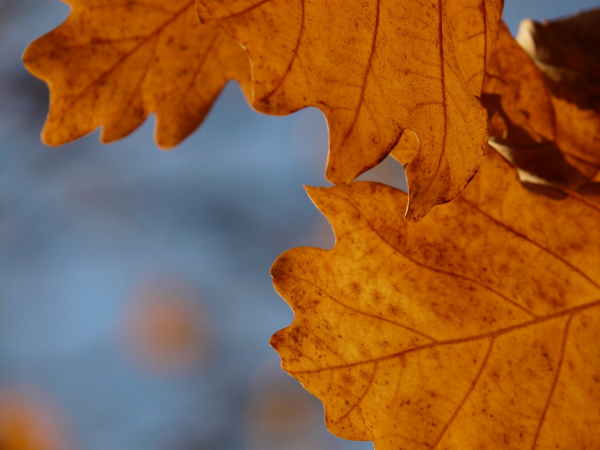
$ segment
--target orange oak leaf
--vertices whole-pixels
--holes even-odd
[[[151,112],[157,115],[156,139],[159,146],[166,148],[175,146],[199,126],[223,86],[231,79],[236,79],[250,93],[250,68],[248,58],[239,44],[227,37],[201,25],[196,16],[193,0],[142,0],[117,2],[110,0],[66,0],[72,7],[71,14],[61,26],[35,41],[27,49],[23,58],[26,67],[31,73],[48,83],[50,90],[50,111],[42,135],[43,142],[50,145],[59,145],[79,138],[102,126],[101,141],[107,143],[125,137],[143,123]]]
[[[328,429],[344,439],[374,440],[376,450],[421,449],[455,450],[460,449],[600,449],[600,346],[600,198],[600,194],[564,192],[562,199],[555,199],[524,189],[513,166],[491,149],[478,175],[455,201],[437,208],[419,223],[403,221],[397,206],[408,199],[404,193],[382,184],[361,182],[333,188],[308,188],[310,197],[329,220],[337,236],[334,249],[298,248],[284,253],[272,266],[274,286],[296,312],[293,324],[275,334],[271,342],[282,358],[282,367],[324,402]]]
[[[502,0],[441,0],[431,1],[370,0],[359,2],[332,0],[313,2],[302,0],[197,0],[198,12],[203,23],[216,28],[242,42],[252,60],[254,107],[268,114],[287,114],[308,106],[319,107],[327,117],[330,129],[330,150],[326,173],[328,179],[337,184],[346,183],[381,162],[399,141],[404,130],[409,128],[419,137],[419,150],[412,161],[405,161],[410,195],[406,218],[419,221],[434,205],[450,201],[464,188],[480,167],[487,141],[486,116],[479,99],[486,62],[490,59],[503,4]]]
[[[491,61],[487,68],[483,97],[490,117],[489,130],[493,145],[522,170],[523,178],[529,181],[549,183],[575,188],[594,178],[600,169],[600,113],[576,100],[577,93],[550,81],[518,43],[513,39],[504,23],[499,32],[496,47]]]

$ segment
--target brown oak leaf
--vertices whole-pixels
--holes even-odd
[[[550,80],[550,87],[557,96],[566,97],[570,102],[575,102],[583,109],[593,109],[600,112],[600,38],[600,7],[571,17],[548,22],[537,23],[531,20],[526,20],[521,23],[516,39]]]
[[[492,59],[486,70],[483,99],[487,107],[490,120],[489,130],[493,145],[522,170],[523,180],[561,185],[576,188],[597,176],[600,169],[600,116],[596,110],[585,105],[575,97],[577,93],[553,82],[538,68],[533,60],[512,37],[506,26],[502,24]]]
[[[50,111],[42,135],[43,142],[50,145],[59,145],[79,138],[102,126],[101,141],[107,143],[120,139],[134,131],[153,111],[157,117],[156,139],[159,146],[166,148],[175,146],[199,126],[223,86],[231,79],[236,79],[250,93],[250,70],[248,57],[238,43],[227,37],[201,25],[196,16],[193,0],[143,0],[116,2],[111,0],[66,0],[72,7],[71,14],[62,25],[32,43],[25,52],[23,59],[28,71],[48,83],[50,90]]]
[[[600,449],[600,345],[600,194],[565,192],[559,200],[524,189],[513,167],[491,149],[478,175],[455,201],[437,208],[419,223],[403,221],[396,205],[408,201],[405,193],[378,183],[357,182],[347,186],[307,189],[311,198],[329,220],[337,236],[334,249],[298,248],[284,253],[271,268],[275,287],[296,312],[293,324],[275,334],[271,342],[282,358],[282,367],[324,402],[329,431],[346,439],[374,441],[376,450],[421,449],[455,450],[460,449]]]
[[[573,141],[575,152],[565,156],[571,165],[580,169],[596,182],[600,180],[600,55],[600,7],[568,18],[547,22],[538,23],[527,19],[520,24],[517,40],[533,59],[539,68],[543,71],[553,95],[553,101],[559,117],[564,116],[565,120],[557,122],[557,133],[568,134]]]
[[[326,173],[328,180],[338,184],[346,183],[381,162],[399,141],[404,130],[409,128],[419,137],[419,150],[412,161],[406,161],[410,198],[406,218],[419,221],[434,205],[450,201],[464,188],[480,167],[487,141],[486,116],[479,99],[486,62],[490,59],[503,4],[502,0],[440,0],[432,1],[368,0],[357,2],[342,0],[309,1],[303,0],[197,0],[198,12],[203,23],[217,28],[241,42],[252,59],[254,107],[268,114],[287,114],[308,106],[319,107],[327,117],[330,129],[330,150]]]

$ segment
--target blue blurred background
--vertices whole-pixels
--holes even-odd
[[[235,82],[226,87],[203,126],[175,150],[162,153],[153,142],[153,119],[125,140],[109,146],[99,145],[97,133],[54,150],[42,145],[39,138],[47,108],[47,87],[24,71],[19,57],[29,42],[61,23],[68,14],[68,6],[56,0],[0,0],[0,427],[16,427],[41,436],[39,447],[17,447],[21,450],[244,450],[370,449],[372,444],[341,441],[325,431],[321,404],[278,368],[279,358],[267,343],[272,333],[292,322],[292,312],[272,288],[269,268],[278,255],[289,248],[306,245],[329,248],[333,245],[333,233],[305,194],[301,184],[323,185],[328,131],[322,113],[312,108],[287,117],[269,117],[251,111]],[[505,19],[514,34],[522,18],[553,18],[597,6],[598,0],[506,0]],[[401,166],[390,160],[361,177],[405,187]]]

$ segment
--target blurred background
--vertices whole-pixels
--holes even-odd
[[[23,70],[20,57],[29,42],[61,23],[68,14],[68,7],[57,0],[0,0],[0,450],[372,450],[371,442],[344,442],[325,431],[322,405],[279,368],[279,357],[268,345],[270,335],[291,323],[293,313],[272,287],[269,268],[283,251],[296,246],[332,247],[332,231],[305,194],[301,184],[328,185],[324,177],[328,133],[323,115],[317,109],[307,109],[287,117],[268,117],[252,111],[235,83],[228,84],[202,127],[175,150],[163,153],[153,144],[153,119],[125,140],[109,146],[99,145],[97,133],[57,149],[42,146],[39,136],[47,110],[46,85]],[[514,34],[522,18],[553,18],[598,6],[598,0],[506,0],[505,19]],[[404,176],[400,165],[389,160],[360,178],[405,187]]]

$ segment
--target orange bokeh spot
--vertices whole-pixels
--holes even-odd
[[[28,389],[2,389],[0,393],[0,449],[5,450],[67,450],[72,447],[68,444],[67,433],[59,409],[42,393],[32,391]]]
[[[158,282],[154,281],[141,286],[133,296],[133,300],[125,320],[126,344],[133,359],[147,369],[165,374],[185,374],[194,369],[207,353],[209,332],[196,295],[183,283],[170,280],[163,280]]]

